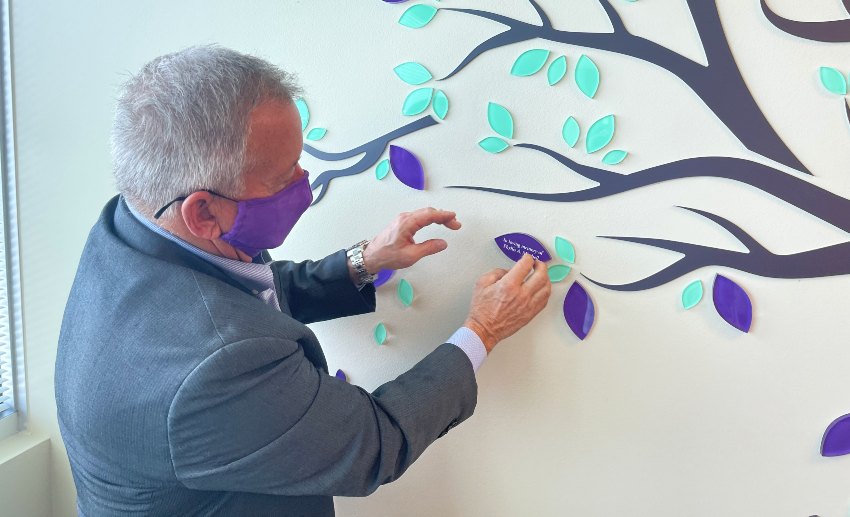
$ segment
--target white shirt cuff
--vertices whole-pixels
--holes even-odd
[[[475,332],[470,329],[465,327],[460,327],[446,342],[459,347],[468,357],[475,373],[480,368],[487,356],[487,350],[479,336]]]

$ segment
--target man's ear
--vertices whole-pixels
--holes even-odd
[[[207,240],[217,239],[230,228],[235,217],[235,213],[229,218],[229,222],[224,220],[228,218],[227,211],[217,197],[205,191],[198,191],[190,195],[183,201],[180,211],[187,229],[196,237]]]

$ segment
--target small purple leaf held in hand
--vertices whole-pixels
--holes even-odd
[[[390,163],[392,171],[401,182],[410,187],[419,190],[424,190],[425,186],[424,172],[421,164],[417,157],[409,151],[399,146],[390,145]]]
[[[373,284],[376,289],[390,280],[394,274],[394,270],[381,269],[377,274],[377,277]]]
[[[593,303],[585,289],[578,282],[574,282],[568,291],[564,303],[563,309],[564,315],[568,325],[579,339],[584,340],[593,325],[595,317],[595,309]]]
[[[347,382],[347,377],[345,373],[340,369],[338,369],[335,375],[335,377],[346,382]]]
[[[824,434],[821,447],[821,454],[825,457],[832,457],[850,454],[850,414],[841,417],[832,422],[827,428]]]
[[[538,260],[545,262],[551,261],[551,256],[543,244],[531,236],[523,233],[509,233],[498,237],[494,239],[502,252],[513,261],[519,261],[524,254],[528,254]]]
[[[407,2],[409,0],[382,0],[386,3],[390,3],[394,4]]]
[[[744,290],[737,284],[731,280],[723,276],[718,274],[715,279],[713,289],[713,301],[718,314],[729,324],[745,333],[749,331],[752,321],[752,306],[750,298]]]

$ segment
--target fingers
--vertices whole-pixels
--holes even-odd
[[[479,278],[478,283],[478,287],[485,287],[493,284],[497,282],[503,278],[509,271],[499,268],[497,268],[485,274]]]
[[[517,284],[521,284],[532,270],[534,266],[535,261],[531,255],[525,254],[511,269],[504,278],[506,281]]]
[[[446,241],[441,239],[431,239],[421,243],[415,244],[410,247],[411,254],[414,261],[414,263],[424,257],[438,253],[446,249],[448,245]]]
[[[551,284],[548,274],[548,267],[543,261],[535,261],[533,268],[533,271],[523,285],[523,287],[533,292],[535,292],[545,288],[546,286]]]
[[[459,230],[462,224],[456,218],[456,213],[451,211],[440,210],[430,207],[417,210],[409,214],[410,218],[413,222],[416,228],[414,232],[429,225],[434,223],[443,225],[453,230]]]

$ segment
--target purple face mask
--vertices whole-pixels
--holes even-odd
[[[275,248],[281,245],[296,223],[313,201],[313,196],[309,181],[309,174],[304,170],[304,177],[270,197],[237,201],[237,216],[231,229],[222,235],[221,239],[244,252],[251,257],[257,256],[262,250]]]

